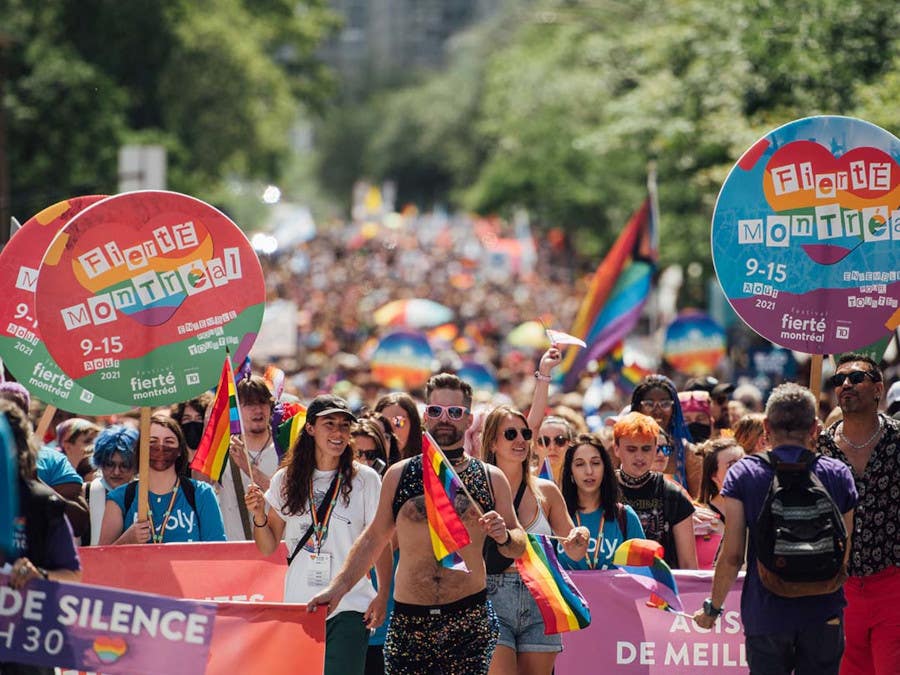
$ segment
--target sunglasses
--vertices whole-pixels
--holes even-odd
[[[112,471],[112,470],[129,471],[133,469],[133,465],[129,463],[117,462],[105,462],[101,465],[104,469]]]
[[[657,446],[657,451],[667,457],[671,455],[673,449],[671,445],[666,444]]]
[[[469,410],[468,408],[460,406],[451,406],[429,405],[425,408],[425,414],[428,418],[435,419],[439,419],[443,414],[446,411],[449,418],[453,420],[460,420]]]
[[[675,403],[671,400],[655,400],[645,399],[640,401],[640,408],[645,411],[650,411],[656,408],[666,411],[671,410]]]
[[[545,436],[541,436],[538,440],[539,444],[544,447],[549,447],[551,444],[551,442],[558,447],[562,447],[566,446],[569,442],[569,438],[563,435],[558,435],[552,438]]]
[[[376,450],[368,450],[364,451],[359,451],[358,453],[360,457],[365,459],[368,461],[373,461],[379,458],[380,453]]]
[[[847,379],[853,386],[862,383],[868,376],[873,382],[878,380],[871,372],[867,371],[854,370],[847,373],[838,373],[833,375],[829,380],[830,384],[836,388],[843,385]]]
[[[508,441],[512,441],[516,439],[520,432],[524,441],[530,441],[533,435],[532,431],[530,429],[526,428],[520,430],[511,427],[506,429],[503,433],[504,438]]]

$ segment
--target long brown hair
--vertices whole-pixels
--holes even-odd
[[[485,461],[496,466],[496,454],[492,448],[499,435],[500,426],[506,416],[512,416],[523,422],[525,429],[529,429],[527,419],[523,413],[508,405],[503,404],[497,407],[488,414],[484,422],[484,429],[482,435],[482,456]],[[528,451],[522,462],[523,480],[532,493],[539,504],[543,502],[543,495],[537,488],[537,481],[531,469],[533,450],[529,440]]]
[[[282,487],[284,502],[282,513],[286,515],[301,515],[309,509],[310,487],[316,467],[315,450],[315,441],[306,428],[319,420],[317,416],[313,421],[305,423],[300,435],[294,444],[285,455],[281,463],[281,468],[285,468],[285,479]],[[349,441],[340,457],[338,471],[342,478],[341,492],[342,500],[345,506],[349,504],[352,482],[357,472],[354,464],[352,448]]]

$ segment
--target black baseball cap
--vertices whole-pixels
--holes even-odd
[[[329,394],[317,396],[307,407],[306,418],[307,423],[313,423],[317,417],[338,413],[344,414],[354,421],[358,420],[351,410],[347,401],[340,397]]]

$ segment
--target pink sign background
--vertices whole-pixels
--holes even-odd
[[[734,586],[725,603],[725,613],[711,631],[700,629],[691,619],[645,606],[649,593],[625,574],[616,570],[568,573],[591,605],[592,624],[585,630],[563,634],[563,651],[557,659],[555,671],[558,675],[588,675],[598,673],[666,674],[691,673],[747,673],[743,629],[740,617],[740,596],[743,583],[743,574]],[[712,583],[712,572],[674,571],[675,577],[686,612],[693,613],[709,595]]]

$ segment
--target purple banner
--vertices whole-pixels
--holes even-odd
[[[168,674],[176,672],[203,673],[206,668],[216,612],[216,604],[184,600],[77,584],[67,584],[34,580],[21,590],[14,590],[8,586],[8,575],[0,574],[0,661],[116,673]]]
[[[649,592],[625,573],[615,570],[568,573],[591,606],[594,620],[587,629],[563,634],[563,651],[556,660],[555,672],[559,675],[586,675],[594,673],[621,673],[644,674],[747,673],[747,667],[740,611],[740,597],[743,581],[742,573],[724,602],[725,612],[712,630],[703,630],[687,617],[648,607]],[[686,612],[691,615],[711,593],[712,572],[676,571],[674,575]]]

